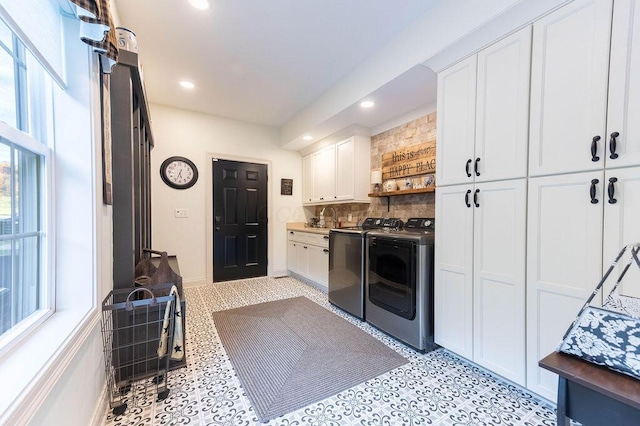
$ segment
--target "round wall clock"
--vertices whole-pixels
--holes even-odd
[[[160,168],[160,174],[163,181],[169,186],[176,189],[186,189],[192,187],[196,182],[198,178],[198,171],[194,163],[185,157],[178,156],[174,156],[166,159],[162,164]]]

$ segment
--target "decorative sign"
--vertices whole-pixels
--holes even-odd
[[[293,179],[283,179],[285,178],[281,179],[281,195],[292,195],[293,185]]]
[[[382,154],[382,164],[383,180],[435,173],[436,167],[436,140],[432,139],[424,143],[413,145]]]

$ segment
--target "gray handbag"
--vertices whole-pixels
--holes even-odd
[[[559,346],[558,351],[577,356],[587,361],[601,365],[636,378],[640,380],[640,299],[618,294],[618,286],[633,263],[640,268],[640,260],[637,255],[640,250],[640,242],[623,248],[603,277],[565,334]],[[596,294],[600,291],[620,260],[628,251],[630,258],[601,307],[591,305]]]

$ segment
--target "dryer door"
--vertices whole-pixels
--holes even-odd
[[[390,238],[373,237],[368,239],[369,248],[368,295],[369,301],[379,307],[404,318],[411,320],[415,319],[416,309],[416,243]]]

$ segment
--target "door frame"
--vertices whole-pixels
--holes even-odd
[[[200,175],[207,175],[206,184],[206,227],[206,254],[207,258],[206,263],[206,283],[210,284],[213,283],[213,182],[212,163],[214,159],[260,164],[267,165],[267,177],[272,176],[272,166],[271,161],[262,159],[220,153],[206,152],[207,164],[207,172]],[[273,245],[272,241],[274,221],[270,220],[270,214],[272,206],[272,195],[271,186],[272,180],[268,180],[267,183],[267,270],[267,276],[273,276]]]

